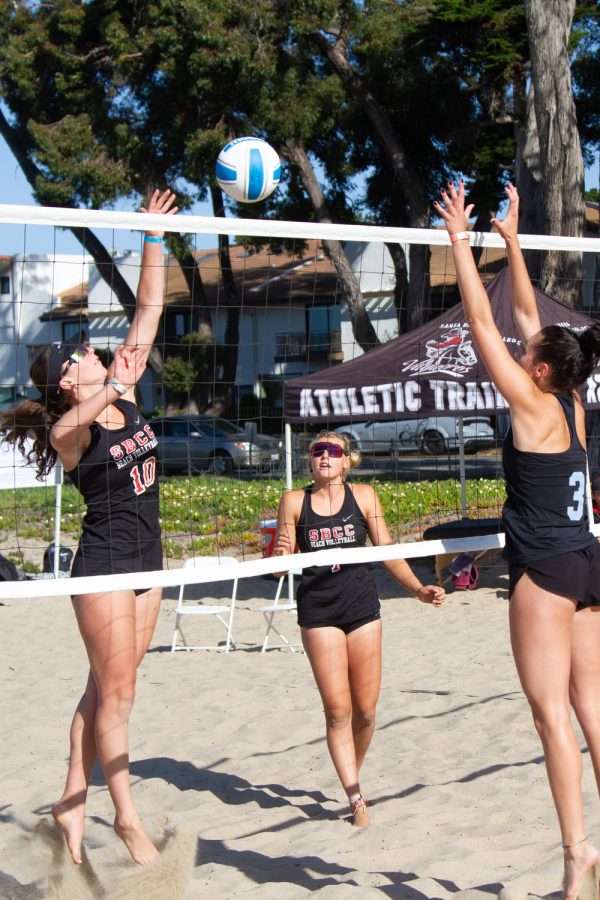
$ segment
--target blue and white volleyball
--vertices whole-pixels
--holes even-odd
[[[267,142],[259,138],[248,136],[232,140],[220,151],[216,164],[216,178],[221,188],[227,195],[240,202],[249,203],[259,202],[269,196],[278,185],[281,177],[281,162],[277,153]]]

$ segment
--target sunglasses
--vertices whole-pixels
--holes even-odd
[[[65,367],[61,373],[61,377],[64,377],[67,373],[72,365],[80,363],[88,354],[89,345],[85,345],[81,344],[76,347],[67,358]]]
[[[334,458],[340,458],[347,454],[341,445],[331,442],[317,442],[312,446],[310,451],[312,457],[321,457],[326,451],[329,457]]]

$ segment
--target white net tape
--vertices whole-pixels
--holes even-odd
[[[112,575],[40,581],[18,582],[0,582],[0,599],[15,597],[43,597],[127,589],[147,588],[220,581],[236,578],[258,577],[286,570],[299,570],[306,567],[380,562],[384,560],[418,558],[447,553],[461,553],[478,550],[501,548],[504,544],[504,534],[498,534],[469,538],[427,541],[351,549],[339,549],[321,550],[284,557],[273,557],[236,563],[226,562],[203,573],[201,569],[178,569],[122,575]]]
[[[69,209],[12,205],[0,205],[0,223],[140,230],[150,229],[201,234],[311,239],[406,244],[422,244],[451,246],[445,229],[400,228],[370,225],[321,224],[317,223],[191,216],[170,217],[137,213]],[[532,249],[574,251],[600,253],[600,239],[590,238],[535,235],[519,235],[522,249]],[[498,233],[470,232],[472,246],[504,248],[504,241]]]

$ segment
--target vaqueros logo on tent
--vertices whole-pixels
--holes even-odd
[[[438,373],[462,376],[478,362],[467,327],[453,325],[446,330],[443,330],[439,338],[428,340],[425,345],[425,358],[409,360],[403,364],[402,371],[414,374],[425,374]]]

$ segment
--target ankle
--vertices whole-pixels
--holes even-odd
[[[115,815],[114,824],[116,828],[125,831],[134,831],[139,829],[141,825],[141,820],[137,812],[132,812],[128,814],[119,814]]]
[[[563,851],[566,856],[575,855],[569,852],[575,849],[579,848],[583,849],[583,845],[587,843],[588,837],[586,834],[584,837],[578,840],[562,844]]]

